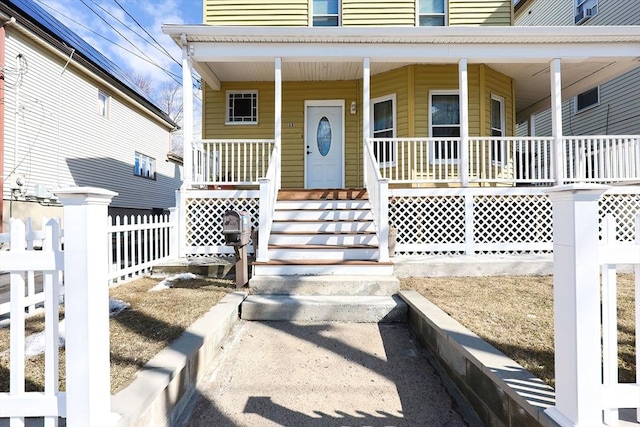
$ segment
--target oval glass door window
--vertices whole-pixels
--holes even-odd
[[[330,150],[332,141],[332,132],[330,123],[327,117],[322,117],[319,122],[317,130],[317,144],[319,152],[323,156],[327,156]]]

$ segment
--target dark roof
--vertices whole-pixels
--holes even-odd
[[[44,38],[55,47],[69,54],[71,49],[75,50],[73,57],[86,66],[94,72],[100,74],[120,89],[126,92],[152,112],[172,126],[177,127],[176,123],[163,111],[113,62],[93,47],[78,35],[55,18],[32,0],[8,0],[0,2],[0,10],[10,16],[14,16],[19,24],[28,28]]]

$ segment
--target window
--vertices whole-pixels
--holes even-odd
[[[575,25],[579,25],[598,14],[598,5],[597,0],[575,0],[575,6],[574,21]]]
[[[445,0],[419,0],[418,25],[421,26],[445,26]]]
[[[234,91],[232,92],[227,92],[227,111],[226,124],[258,124],[258,95],[257,91]]]
[[[372,137],[390,139],[396,137],[395,128],[395,95],[370,100],[372,105],[371,109]],[[379,141],[374,143],[373,147],[376,158],[381,165],[391,166],[395,161],[395,146],[393,141]]]
[[[504,98],[493,95],[491,97],[491,136],[502,137],[505,135]],[[504,158],[503,153],[506,148],[503,141],[495,140],[491,142],[491,160],[495,162],[502,162]]]
[[[98,93],[98,114],[102,116],[103,117],[108,117],[109,107],[109,96],[105,93],[99,90]]]
[[[340,0],[313,0],[312,6],[313,20],[313,27],[334,27],[340,25]]]
[[[457,91],[434,91],[430,93],[430,105],[429,107],[431,119],[430,132],[430,137],[445,139],[442,141],[438,141],[435,145],[433,155],[435,159],[451,161],[456,161],[458,158],[458,140],[460,133],[459,96]]]
[[[575,97],[574,106],[574,110],[576,114],[586,109],[599,105],[599,87],[596,87],[580,94]]]
[[[136,151],[135,156],[134,175],[155,180],[155,159],[140,153]]]

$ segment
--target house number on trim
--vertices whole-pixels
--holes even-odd
[[[288,124],[288,128],[292,128],[294,127],[294,123],[293,122],[289,122]]]

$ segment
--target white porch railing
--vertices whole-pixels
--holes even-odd
[[[258,240],[258,245],[256,261],[261,262],[269,262],[268,251],[268,242],[271,231],[273,218],[278,191],[280,187],[280,181],[281,173],[280,168],[281,163],[280,159],[281,155],[279,145],[274,145],[267,172],[265,177],[259,179],[260,187],[259,223]]]
[[[635,242],[621,242],[617,240],[616,221],[608,216],[603,225],[603,239],[599,240],[598,200],[607,187],[593,184],[573,184],[549,190],[549,195],[553,204],[555,335],[555,353],[556,405],[546,411],[559,425],[618,425],[618,408],[640,408],[640,376],[635,383],[618,384],[618,355],[616,292],[616,264],[634,264],[636,305],[635,329],[640,328],[640,301],[638,297],[640,288],[640,214],[635,217]],[[640,339],[636,337],[636,367],[640,362],[640,356],[637,350]]]
[[[388,238],[389,232],[388,209],[388,188],[389,180],[382,177],[375,157],[374,146],[369,140],[365,145],[365,185],[369,196],[370,204],[379,244],[379,262],[389,262],[389,257]]]
[[[566,159],[567,171],[566,182],[592,182],[599,183],[634,181],[640,181],[640,136],[572,136],[563,138],[566,145]]]
[[[599,136],[595,137],[564,137],[564,156],[560,161],[564,163],[565,177],[557,177],[553,166],[555,162],[553,146],[554,140],[550,137],[469,137],[469,177],[463,177],[460,163],[461,143],[460,138],[370,138],[373,152],[379,164],[381,176],[389,179],[391,184],[402,184],[419,185],[425,183],[462,183],[467,178],[469,183],[514,185],[518,184],[549,185],[559,181],[574,182],[627,182],[640,180],[640,136]]]
[[[266,176],[275,144],[275,140],[269,139],[209,139],[193,141],[193,163],[192,184],[197,185],[217,186],[222,185],[257,185],[259,178]]]

